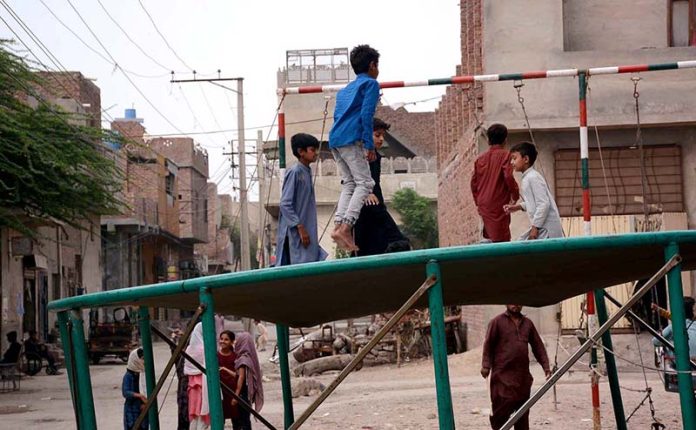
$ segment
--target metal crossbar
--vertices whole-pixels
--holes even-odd
[[[314,412],[338,386],[354,369],[377,344],[398,322],[403,316],[416,302],[421,296],[437,282],[436,276],[430,276],[401,307],[374,336],[366,346],[361,349],[358,353],[342,371],[337,377],[288,429],[291,430],[297,430]]]
[[[608,330],[627,313],[630,308],[644,295],[662,278],[673,268],[677,266],[681,261],[681,257],[677,254],[671,257],[661,269],[657,272],[619,309],[587,339],[565,363],[556,371],[549,378],[508,420],[501,428],[501,430],[510,430],[519,419],[530,410],[533,405],[542,398],[545,393],[560,380],[561,377],[601,338],[602,334]]]

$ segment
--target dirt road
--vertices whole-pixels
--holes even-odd
[[[432,362],[428,359],[407,363],[399,369],[394,366],[366,368],[349,376],[339,388],[317,411],[304,428],[315,429],[437,429],[435,392]],[[52,428],[73,428],[74,417],[65,374],[56,376],[42,374],[22,381],[22,388],[19,392],[0,394],[0,418],[3,429],[32,429],[47,423]],[[532,411],[531,418],[532,428],[575,430],[591,429],[590,391],[587,372],[578,371],[564,377],[558,387],[558,403],[556,411],[550,393]],[[456,424],[459,429],[489,429],[486,413],[488,402],[485,383],[477,373],[481,353],[475,350],[449,358]],[[121,362],[105,360],[102,364],[90,368],[94,391],[98,425],[101,430],[122,430],[122,400],[120,386],[125,366]],[[681,428],[678,394],[664,392],[656,373],[648,373],[648,382],[652,386],[657,417],[670,429]],[[265,384],[266,402],[262,413],[275,425],[282,427],[282,404],[280,384],[275,374],[276,368],[267,361],[268,352],[262,353],[264,370],[271,379]],[[170,391],[159,396],[161,429],[176,429],[176,379]],[[611,400],[606,378],[602,378],[601,389],[603,429],[615,428]],[[644,389],[643,374],[635,372],[621,372],[621,387],[637,390]],[[630,419],[629,428],[648,428],[651,421],[647,403]],[[644,392],[623,390],[623,400],[628,415],[644,397]],[[169,356],[169,349],[159,342],[155,347],[157,369],[162,370]],[[295,398],[295,409],[297,416],[311,402],[312,397]],[[540,370],[536,364],[533,373],[537,382],[543,378]],[[317,379],[327,385],[331,380],[333,375],[324,375]],[[261,429],[261,423],[254,423],[254,428]],[[170,385],[168,380],[163,391]]]

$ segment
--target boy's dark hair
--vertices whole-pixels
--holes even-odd
[[[529,159],[529,163],[530,167],[533,166],[537,158],[538,153],[535,145],[529,142],[522,142],[515,145],[510,149],[510,153],[518,153],[523,157],[527,156]]]
[[[139,347],[137,350],[137,357],[139,358],[143,358],[144,356],[144,351],[142,347]]]
[[[18,336],[16,331],[11,331],[7,333],[6,336],[9,342],[13,343],[17,341],[17,336]]]
[[[694,319],[694,305],[696,302],[693,297],[688,297],[688,296],[683,298],[684,304],[684,306],[685,318],[689,319],[693,321]]]
[[[368,45],[358,45],[351,50],[350,57],[350,62],[353,69],[356,74],[367,73],[372,62],[378,63],[380,55],[378,51]]]
[[[487,130],[487,134],[489,145],[500,145],[504,143],[507,138],[508,134],[508,130],[506,126],[502,124],[496,123],[489,126]]]
[[[299,153],[299,149],[303,149],[305,150],[310,147],[319,148],[320,145],[318,139],[311,135],[304,133],[299,133],[292,136],[291,141],[291,146],[293,155],[298,158],[300,157]]]
[[[380,130],[387,131],[390,129],[391,125],[380,119],[381,118],[374,117],[373,120],[373,130]]]
[[[233,341],[235,340],[235,335],[232,331],[228,330],[225,330],[221,332],[220,335],[221,336],[224,334],[228,336],[232,342]]]

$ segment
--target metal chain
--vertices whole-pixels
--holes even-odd
[[[646,180],[647,181],[645,170],[645,156],[644,152],[640,116],[640,111],[639,100],[640,94],[638,90],[638,85],[641,78],[638,76],[634,76],[630,79],[633,81],[634,89],[633,95],[635,103],[636,123],[636,145],[639,149],[640,169],[641,179],[642,201],[643,199],[642,205],[645,222],[647,229],[649,218],[649,212],[647,204]]]
[[[321,163],[321,152],[323,144],[325,129],[328,113],[328,107],[331,96],[325,96],[325,104],[323,112],[323,119],[321,132],[319,142],[318,154],[319,158],[319,162]],[[318,166],[315,170],[315,173],[313,181],[313,186],[317,185],[316,184],[317,177],[319,174],[319,169]]]
[[[524,102],[526,102],[524,98],[521,94],[522,87],[525,85],[523,81],[519,80],[514,82],[514,87],[517,93],[518,103],[520,104],[524,117],[525,121],[525,125],[529,134],[531,142],[535,146],[539,149],[536,143]],[[541,162],[534,167],[538,167],[539,171],[544,178],[546,177]]]
[[[525,83],[521,81],[514,81],[514,87],[517,93],[518,99],[518,103],[520,104],[524,117],[525,121],[525,125],[527,128],[532,142],[536,147],[536,144],[532,129],[530,124],[529,119],[524,102],[526,102],[524,98],[521,94],[521,90]]]

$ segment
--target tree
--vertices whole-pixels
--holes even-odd
[[[402,221],[402,229],[404,234],[410,238],[413,247],[419,249],[438,247],[438,235],[437,216],[435,211],[431,205],[430,201],[413,190],[409,188],[405,188],[396,192],[393,197],[392,207],[400,214]]]
[[[29,64],[8,49],[9,41],[0,40],[0,227],[10,227],[30,236],[36,235],[32,218],[53,219],[81,229],[82,222],[97,216],[118,213],[123,206],[118,196],[122,176],[114,161],[107,156],[103,140],[119,141],[118,137],[100,129],[75,125],[75,116],[44,100],[36,89],[43,83]],[[36,99],[39,105],[34,108],[27,102],[31,98]]]

